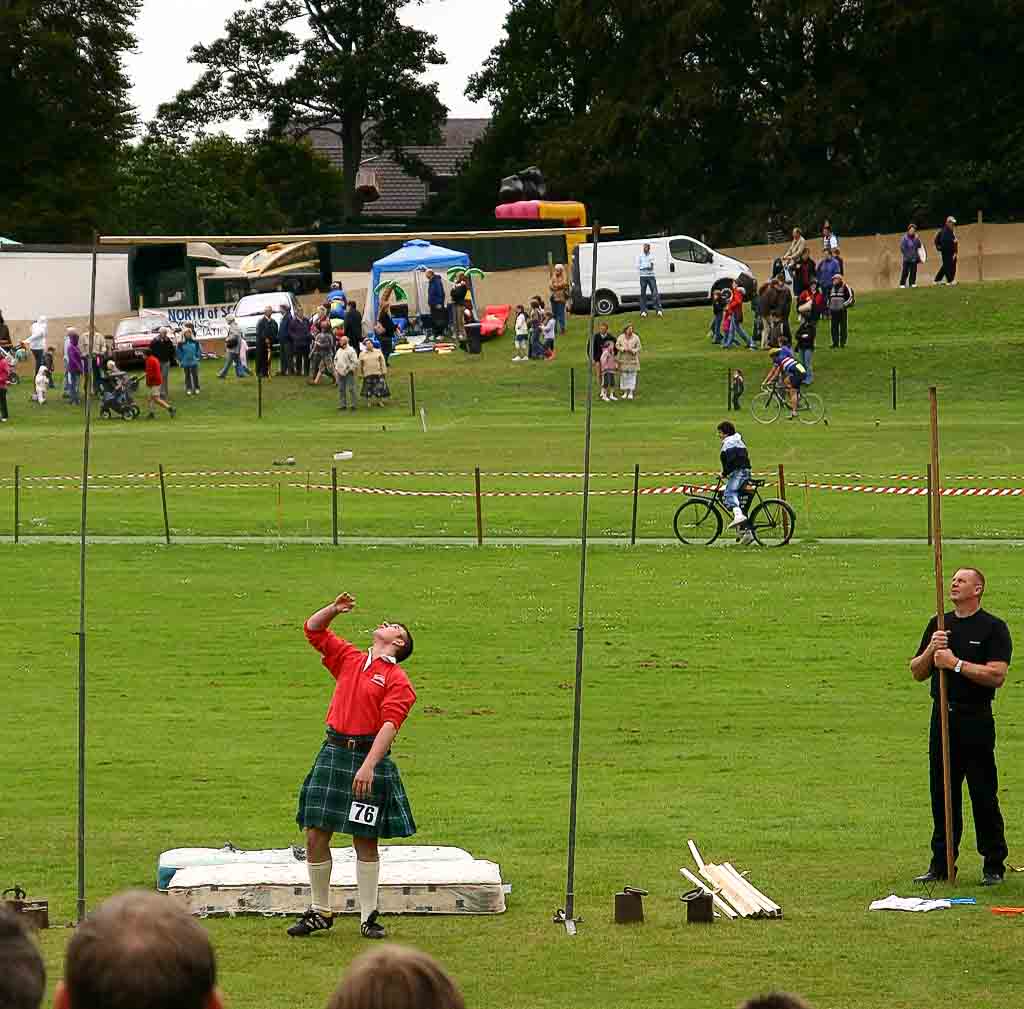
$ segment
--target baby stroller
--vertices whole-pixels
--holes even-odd
[[[138,389],[139,381],[137,377],[129,377],[123,373],[109,373],[100,378],[99,389],[101,398],[100,418],[111,419],[115,414],[125,420],[131,420],[140,416],[140,409],[133,399],[133,393]]]
[[[20,349],[17,351],[8,351],[4,348],[0,347],[0,355],[10,363],[10,368],[8,381],[10,385],[15,385],[19,383],[20,379],[17,373],[16,368],[17,362],[24,359],[26,353]]]

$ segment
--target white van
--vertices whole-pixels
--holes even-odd
[[[689,235],[667,237],[599,243],[595,307],[597,315],[609,315],[622,308],[631,308],[639,305],[640,286],[637,259],[646,244],[650,244],[661,301],[666,305],[708,300],[715,289],[731,286],[732,280],[738,280],[751,297],[755,282],[749,265],[716,252]],[[579,244],[573,251],[572,270],[573,310],[578,313],[589,313],[593,264],[593,244]]]

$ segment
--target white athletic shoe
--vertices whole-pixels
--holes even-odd
[[[907,285],[903,284],[900,284],[898,285],[900,289],[905,289]]]
[[[742,546],[754,544],[754,539],[753,535],[749,530],[745,530],[738,540],[738,544]]]
[[[728,527],[731,528],[741,525],[747,521],[747,517],[739,506],[733,507],[733,520]]]
[[[956,286],[958,282],[955,280],[953,280],[949,282],[949,286]]]
[[[618,397],[615,396],[614,393],[610,393],[612,394],[609,394],[609,400],[612,401],[617,401]]]
[[[646,318],[647,316],[647,312],[643,310],[640,314],[640,318]]]
[[[608,401],[608,397],[606,393],[602,392],[600,395],[600,399],[604,401]]]
[[[627,393],[626,397],[627,399],[632,401],[634,398],[634,393],[631,391]]]
[[[663,316],[663,312],[660,310],[657,311],[657,316],[658,318],[662,318]]]

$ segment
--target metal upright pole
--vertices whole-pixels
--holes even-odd
[[[630,541],[631,545],[635,545],[636,540],[638,509],[638,497],[640,468],[638,462],[634,468],[634,479],[632,501],[631,540]]]
[[[893,366],[891,374],[891,380],[892,408],[895,412],[897,408],[897,370]]]
[[[88,372],[84,385],[84,403],[85,415],[81,488],[79,598],[78,657],[78,751],[77,812],[77,921],[81,923],[86,913],[86,863],[85,859],[86,801],[85,777],[86,773],[86,587],[87,503],[91,422],[91,384]],[[98,234],[94,235],[91,268],[89,343],[90,368],[94,348]]]
[[[17,545],[20,535],[20,465],[16,464],[14,468],[14,541]]]
[[[163,463],[159,463],[159,477],[165,535],[166,545],[170,545],[171,541],[166,493],[165,474]]]
[[[476,526],[477,536],[477,543],[478,547],[483,545],[483,527],[482,512],[481,489],[481,473],[478,465],[474,471],[475,493]]]
[[[574,368],[570,366],[570,408],[570,412],[575,413],[575,375]]]
[[[409,376],[411,410],[411,414],[414,418],[416,415],[416,399],[414,373],[410,371]]]
[[[937,630],[944,630],[945,590],[943,571],[941,513],[941,484],[939,462],[937,391],[934,386],[929,388],[931,443],[931,499],[933,522],[934,573],[935,577]],[[946,670],[939,668],[938,672],[943,783],[945,846],[947,879],[951,885],[955,882],[951,777],[949,731],[949,708]]]
[[[332,483],[332,542],[334,546],[338,546],[339,542],[338,512],[337,501],[337,467],[333,466],[331,471]]]
[[[576,646],[574,700],[571,763],[566,891],[564,912],[555,919],[564,923],[567,934],[576,935],[575,900],[575,859],[582,703],[587,545],[589,506],[591,439],[594,368],[588,365],[587,372],[588,377],[586,398],[580,555],[580,565]],[[595,327],[596,286],[600,225],[595,221],[592,228],[592,242],[593,246],[590,325],[585,353],[589,365]]]

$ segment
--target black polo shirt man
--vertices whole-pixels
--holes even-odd
[[[935,616],[929,622],[910,668],[915,681],[931,680],[930,691],[933,702],[930,732],[930,789],[934,828],[931,842],[932,856],[928,872],[916,877],[915,882],[930,882],[946,878],[946,847],[938,679],[934,674],[939,667],[946,670],[949,711],[950,766],[953,815],[953,855],[956,860],[963,829],[962,786],[966,778],[972,806],[978,850],[984,860],[982,886],[1002,882],[1008,850],[997,796],[998,780],[995,759],[995,729],[991,706],[997,689],[1003,685],[1012,653],[1011,637],[1005,622],[980,608],[986,580],[976,568],[960,568],[953,577],[949,594],[955,609],[945,614],[945,631],[938,631]]]

